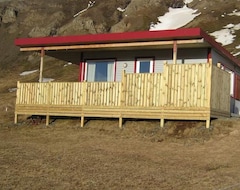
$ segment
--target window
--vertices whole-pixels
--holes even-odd
[[[229,73],[230,73],[230,94],[233,98],[234,96],[234,86],[235,82],[234,81],[235,77],[234,74],[235,76],[234,72],[228,69],[223,67],[223,69]]]
[[[153,58],[146,58],[142,59],[137,59],[136,64],[136,73],[150,73],[154,72],[154,62]]]
[[[95,82],[95,81],[99,82],[110,81],[114,81],[115,71],[115,61],[111,60],[90,60],[92,61],[87,61],[86,68],[86,72],[85,79],[89,82]]]

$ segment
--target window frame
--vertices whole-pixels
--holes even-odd
[[[91,82],[115,82],[116,80],[116,68],[117,60],[113,58],[108,58],[110,59],[86,59],[84,62],[84,69],[83,67],[84,73],[84,81],[85,81],[88,82],[90,82],[88,81],[87,81],[88,73],[88,64],[92,62],[92,63],[95,62],[96,64],[100,64],[102,63],[96,63],[98,62],[112,62],[113,64],[113,70],[112,68],[113,75],[111,80],[110,81],[89,81]]]
[[[145,61],[149,61],[150,63],[149,73],[154,73],[155,67],[155,58],[153,57],[139,57],[135,59],[135,67],[134,72],[136,73],[140,73],[140,62]]]

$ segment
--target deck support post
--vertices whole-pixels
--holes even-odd
[[[206,128],[209,129],[210,127],[210,119],[206,120]]]
[[[83,129],[84,125],[84,116],[81,116],[81,125],[80,125]]]
[[[14,124],[17,124],[18,120],[18,115],[19,114],[15,113],[14,122]]]
[[[122,117],[119,117],[119,128],[122,129],[122,121],[123,121]]]
[[[160,120],[160,127],[163,128],[164,126],[164,119],[162,117]]]
[[[46,126],[48,126],[49,125],[50,117],[49,115],[46,115]]]

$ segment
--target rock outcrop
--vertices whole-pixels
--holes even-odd
[[[14,23],[16,21],[17,17],[18,11],[11,7],[5,7],[2,11],[1,22],[5,24],[12,23]]]

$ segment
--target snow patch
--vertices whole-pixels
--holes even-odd
[[[240,16],[240,12],[237,12],[236,8],[233,12],[228,14],[230,16]]]
[[[118,7],[117,10],[121,12],[125,12],[126,9],[124,9],[120,7]]]
[[[37,72],[39,70],[33,70],[31,71],[25,71],[20,74],[20,76],[24,76]]]
[[[55,80],[51,78],[50,78],[44,78],[43,77],[42,82],[51,82]],[[39,82],[40,82],[40,81],[39,80]]]
[[[10,88],[7,90],[11,93],[17,91],[17,88]]]
[[[185,0],[184,3],[187,4],[193,2],[193,0]]]
[[[63,66],[66,67],[73,64],[71,62],[70,63],[69,61],[68,63]]]
[[[209,34],[213,36],[214,36],[217,42],[221,43],[223,46],[231,44],[235,39],[236,37],[235,32],[236,30],[240,30],[240,23],[236,25],[235,25],[231,23],[227,25],[222,28],[225,28],[218,31],[216,31],[212,33]]]
[[[238,53],[233,54],[233,56],[237,56],[240,55],[240,52],[236,52]]]
[[[230,30],[232,29],[226,28],[224,29],[222,29],[218,31],[216,31],[212,33],[209,34],[213,36],[214,36],[217,42],[221,43],[223,46],[228,45],[232,43],[233,43],[234,39],[235,39],[236,35],[234,35],[232,31]]]
[[[184,7],[180,8],[171,8],[170,6],[169,11],[165,15],[158,17],[159,23],[150,25],[150,31],[159,30],[176,29],[181,27],[187,24],[192,21],[195,17],[199,16],[202,13],[197,13],[198,10],[194,10],[190,8],[189,8],[185,5]]]

